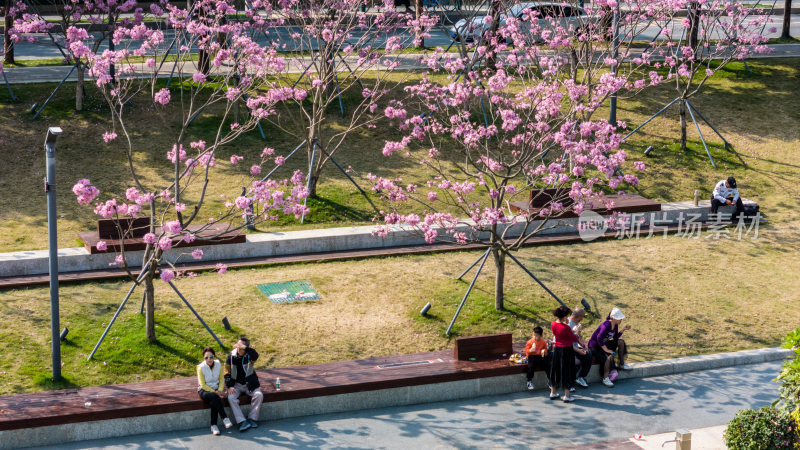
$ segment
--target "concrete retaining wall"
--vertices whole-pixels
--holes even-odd
[[[374,226],[349,227],[252,234],[247,235],[246,243],[194,247],[187,250],[175,249],[166,252],[166,259],[171,262],[186,262],[193,261],[189,254],[195,247],[204,250],[203,260],[218,261],[245,258],[279,256],[401,246],[424,245],[424,240],[420,234],[399,226],[393,227],[386,237],[373,236]],[[48,274],[48,250],[36,250],[5,253],[0,253],[0,277]],[[83,247],[59,249],[59,271],[64,272],[107,269],[116,255],[112,253],[90,255]],[[650,219],[662,221],[677,221],[681,216],[687,219],[690,215],[697,214],[697,220],[706,220],[710,205],[706,200],[696,207],[690,202],[664,203],[661,212],[642,214],[646,222],[641,229],[646,230]],[[578,218],[559,220],[558,226],[543,231],[541,234],[575,232]],[[143,254],[142,250],[125,254],[131,267],[140,267]],[[509,231],[510,236],[519,235],[522,226],[517,225]],[[468,227],[464,226],[462,231],[469,232]]]
[[[519,374],[387,389],[317,397],[288,401],[264,402],[259,420],[275,420],[303,416],[418,404],[521,392],[526,391],[524,375]],[[123,419],[117,419],[5,431],[0,431],[0,449],[47,445],[141,434],[203,428],[208,424],[208,410],[198,410],[186,412],[161,414]],[[621,372],[620,379],[640,378],[759,363],[780,360],[792,355],[794,350],[779,348],[766,348],[753,350],[635,363],[633,371]],[[534,380],[535,388],[540,391],[546,389],[547,383],[543,372],[538,372]],[[590,384],[600,382],[598,370],[593,369],[587,379]]]

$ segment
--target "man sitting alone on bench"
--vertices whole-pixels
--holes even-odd
[[[740,216],[744,209],[744,207],[738,191],[735,177],[731,176],[717,183],[712,193],[711,208],[711,214],[718,214],[718,208],[723,205],[735,205],[736,211],[731,217],[731,222],[735,222]]]

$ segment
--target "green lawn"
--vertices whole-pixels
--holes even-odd
[[[631,158],[647,162],[639,194],[662,201],[688,200],[698,188],[705,199],[714,183],[730,174],[737,176],[743,196],[757,200],[769,222],[761,226],[759,238],[739,241],[678,238],[600,242],[525,248],[519,256],[558,295],[574,304],[584,297],[602,314],[615,305],[624,309],[633,328],[628,337],[634,361],[778,345],[783,335],[800,323],[800,259],[796,258],[800,235],[800,194],[797,183],[800,172],[800,61],[751,60],[752,75],[735,63],[711,80],[704,94],[692,101],[735,147],[728,152],[705,126],[718,167],[712,169],[694,130],[690,131],[691,149],[681,152],[674,143],[678,136],[677,111],[655,120],[625,146]],[[442,335],[468,283],[453,280],[479,253],[453,253],[232,270],[226,275],[207,273],[177,283],[192,303],[227,342],[242,332],[253,338],[256,348],[263,353],[259,368],[449,348],[453,342]],[[214,342],[162,282],[157,283],[157,345],[146,345],[138,311],[140,296],[136,293],[94,361],[84,361],[127,290],[126,282],[62,284],[62,325],[71,329],[63,354],[65,381],[57,386],[88,385],[191,375],[201,347]],[[12,118],[0,124],[0,152],[7,160],[0,168],[0,246],[4,251],[41,248],[46,227],[44,216],[42,136],[47,126],[62,126],[66,132],[59,142],[59,178],[63,187],[79,177],[90,177],[100,186],[124,186],[124,175],[114,169],[117,158],[100,144],[102,108],[95,101],[84,114],[57,113],[72,102],[65,92],[43,120],[31,122],[23,106],[47,94],[44,87],[25,93],[21,104],[10,104],[0,91],[0,115]],[[0,374],[5,375],[0,394],[49,388],[49,308],[47,287],[0,291]],[[510,331],[518,341],[526,338],[534,324],[548,325],[554,301],[516,267],[507,269],[506,311],[492,310],[493,268],[488,268],[454,328],[461,335]],[[357,193],[340,177],[323,182],[319,201],[327,205],[309,227],[363,222],[371,215]],[[374,135],[359,135],[341,157],[361,174],[402,172],[405,177],[421,177],[416,168],[398,166],[381,156]],[[254,284],[308,279],[321,294],[319,302],[274,306],[259,294]],[[620,118],[634,127],[674,97],[671,87],[665,86],[641,98],[621,100]],[[91,227],[91,211],[77,208],[71,194],[62,188],[59,199],[62,245],[74,245],[74,232]],[[237,153],[251,156],[264,146],[257,135],[249,136]],[[143,149],[140,158],[162,165],[164,148]],[[417,312],[429,300],[433,305],[431,318],[421,318]],[[278,135],[270,133],[270,146],[288,148]],[[219,322],[226,315],[236,329],[226,333]],[[163,133],[155,129],[146,137],[156,144]],[[600,317],[590,316],[586,329],[598,325]],[[641,154],[648,145],[656,147],[649,158]]]

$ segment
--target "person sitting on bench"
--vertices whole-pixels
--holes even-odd
[[[712,193],[711,206],[711,214],[718,214],[718,207],[725,205],[735,205],[736,211],[731,217],[731,222],[735,222],[739,218],[741,213],[745,210],[737,188],[735,177],[731,176],[726,180],[722,180],[717,183]]]
[[[598,361],[600,370],[602,375],[602,383],[609,388],[615,386],[609,376],[611,371],[616,365],[614,360],[615,355],[619,360],[618,367],[623,370],[632,370],[631,366],[625,363],[627,352],[627,347],[624,340],[620,339],[624,331],[631,329],[627,324],[620,332],[619,327],[625,316],[619,308],[614,307],[611,311],[606,320],[595,330],[590,339],[588,345],[594,359]]]
[[[210,347],[203,348],[203,355],[204,361],[197,365],[198,389],[198,393],[201,399],[210,404],[211,418],[210,422],[212,435],[221,435],[217,424],[217,416],[221,417],[226,428],[231,428],[232,424],[225,412],[221,399],[224,395],[224,386],[222,382],[222,363],[216,359],[214,349]]]
[[[592,357],[591,353],[582,354],[575,352],[577,373],[576,384],[584,388],[588,388],[588,384],[585,379],[591,369],[593,357]],[[588,350],[588,342],[580,336],[580,332],[582,325],[580,322],[584,319],[586,314],[584,309],[579,307],[573,310],[569,320],[568,325],[571,329],[578,339],[579,346],[583,349]]]
[[[527,383],[527,390],[534,390],[533,381],[534,371],[538,369],[544,370],[549,382],[549,373],[550,367],[547,341],[543,337],[543,328],[537,325],[533,330],[532,338],[525,344],[525,353],[527,357],[527,369],[526,373]]]
[[[260,355],[250,346],[250,340],[242,336],[235,345],[232,351],[227,357],[225,363],[225,383],[228,388],[228,401],[240,431],[258,427],[257,421],[263,398],[258,377],[254,369],[254,363]],[[243,394],[251,397],[251,406],[248,419],[243,415],[239,402],[239,396]]]

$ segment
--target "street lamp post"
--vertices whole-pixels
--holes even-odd
[[[61,380],[61,369],[59,321],[59,304],[58,265],[57,223],[56,202],[56,169],[55,161],[56,145],[56,137],[62,134],[61,128],[51,127],[47,132],[45,144],[46,158],[46,169],[45,190],[47,198],[48,218],[48,235],[51,315],[52,363],[53,381]]]

